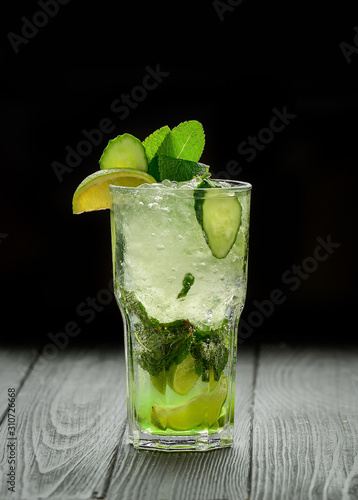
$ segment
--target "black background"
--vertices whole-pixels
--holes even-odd
[[[340,45],[343,41],[358,49],[358,13],[349,2],[314,4],[299,2],[259,2],[247,0],[225,12],[221,21],[213,2],[146,4],[85,3],[71,0],[26,43],[21,43],[16,54],[7,36],[11,32],[20,35],[25,18],[31,21],[40,8],[38,1],[17,2],[8,7],[1,26],[1,130],[0,195],[1,337],[18,341],[28,337],[35,343],[48,342],[49,335],[61,332],[73,320],[81,331],[77,338],[84,341],[113,340],[122,334],[120,312],[106,291],[111,278],[109,213],[104,211],[75,216],[70,212],[73,192],[84,177],[98,169],[98,160],[109,138],[127,131],[142,139],[161,126],[191,119],[201,120],[207,136],[202,162],[210,164],[213,172],[222,175],[231,160],[238,162],[241,172],[230,177],[253,183],[248,298],[242,318],[253,328],[248,340],[350,342],[356,339],[355,317],[357,265],[354,248],[357,239],[356,198],[358,91],[358,53],[353,52],[349,63]],[[105,117],[112,120],[116,129],[60,181],[51,165],[56,161],[65,164],[66,145],[75,149],[84,138],[82,130],[94,130]],[[295,116],[282,132],[275,133],[271,142],[250,162],[237,150],[240,143],[269,125],[274,109],[285,110]],[[148,66],[169,74],[122,120],[111,110],[112,102],[142,83]],[[341,245],[294,289],[282,280],[283,274],[313,255],[319,237],[326,241],[328,236]],[[274,306],[267,317],[250,315],[276,288],[287,298],[283,304]],[[90,297],[97,300],[91,314],[79,314]],[[101,308],[96,295],[110,303]]]

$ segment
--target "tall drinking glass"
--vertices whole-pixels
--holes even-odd
[[[245,301],[247,277],[249,220],[251,184],[226,180],[220,188],[196,188],[156,184],[133,187],[110,186],[111,196],[111,228],[115,294],[124,321],[127,389],[128,430],[130,440],[136,448],[176,451],[201,451],[230,446],[233,439],[237,325]],[[229,241],[229,248],[221,248],[220,230],[224,241]]]

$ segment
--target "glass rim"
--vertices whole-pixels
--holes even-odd
[[[208,187],[196,188],[187,186],[183,186],[179,188],[168,186],[166,186],[159,182],[154,184],[159,185],[164,187],[167,193],[179,193],[196,191],[203,192],[208,190],[212,191],[231,192],[240,192],[251,191],[252,187],[250,183],[243,181],[224,179],[210,179],[214,181],[224,182],[231,185],[230,186],[218,187],[214,187],[206,188]],[[144,186],[143,184],[135,187],[133,186],[122,186],[113,184],[109,184],[110,191],[114,193],[119,191],[126,190],[131,191],[140,189],[141,192],[151,191],[153,189],[152,184],[148,184]]]

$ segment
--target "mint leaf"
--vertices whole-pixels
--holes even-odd
[[[170,132],[170,128],[166,125],[158,129],[147,137],[142,143],[145,149],[147,157],[148,165],[157,152],[162,143],[165,138]]]
[[[155,318],[149,318],[151,322],[151,327],[144,323],[138,322],[133,325],[134,332],[138,343],[133,347],[135,359],[142,368],[147,371],[153,376],[157,375],[164,369],[168,369],[173,364],[178,364],[185,358],[189,351],[192,334],[194,327],[189,322],[182,320],[176,320],[170,323],[159,323]]]
[[[190,161],[186,159],[182,159],[174,158],[168,156],[164,156],[158,155],[158,166],[160,181],[163,181],[164,179],[168,179],[172,181],[182,182],[191,180],[193,177],[202,175],[207,172],[209,167],[207,165],[193,161]]]
[[[226,318],[218,329],[201,329],[197,328],[187,320],[175,320],[169,323],[161,323],[156,319],[148,316],[146,309],[133,292],[127,292],[120,286],[118,290],[127,309],[137,318],[133,325],[136,342],[133,342],[133,352],[136,362],[145,370],[155,377],[169,369],[172,364],[180,364],[190,352],[194,359],[196,373],[207,383],[210,379],[210,372],[212,372],[215,381],[219,380],[229,358],[229,351],[225,341],[229,335],[229,324]],[[193,283],[194,277],[188,273],[185,278]]]
[[[225,319],[221,327],[215,330],[207,331],[196,329],[194,333],[194,337],[190,346],[190,351],[195,361],[195,365],[196,373],[201,376],[203,382],[208,382],[210,379],[210,371],[212,371],[215,381],[218,381],[228,361],[229,355],[229,351],[225,343],[225,338],[228,334],[229,327],[227,319]]]
[[[208,166],[198,163],[204,148],[205,142],[205,134],[202,126],[197,120],[192,120],[181,123],[171,131],[168,126],[164,126],[149,135],[142,143],[145,149],[148,162],[148,173],[155,178],[158,183],[166,179],[179,182],[189,180],[198,175],[202,175],[208,172]]]
[[[177,297],[178,299],[180,298],[184,298],[187,294],[194,283],[195,279],[193,275],[190,273],[186,273],[183,280],[182,285],[182,289],[179,293]]]
[[[144,305],[137,298],[133,292],[128,292],[119,286],[121,297],[127,307],[138,321],[134,322],[133,327],[134,332],[137,342],[133,343],[133,351],[136,362],[153,376],[157,376],[165,369],[169,369],[171,364],[179,364],[188,354],[194,329],[194,325],[185,320],[177,320],[167,323],[161,323],[155,318],[149,317]]]
[[[161,145],[157,151],[158,155],[189,160],[197,162],[201,158],[205,143],[205,136],[202,124],[195,120],[182,122],[169,133],[165,137]]]
[[[161,179],[158,166],[158,155],[155,155],[149,163],[148,166],[148,174],[155,178],[156,181],[160,183]]]

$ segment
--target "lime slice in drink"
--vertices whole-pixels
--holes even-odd
[[[204,424],[210,427],[216,422],[220,415],[222,406],[226,399],[227,395],[227,378],[223,376],[216,386],[213,392],[204,393],[200,395],[190,399],[184,404],[172,406],[167,406],[153,405],[151,413],[151,421],[153,425],[162,430],[169,428],[179,431],[185,431],[196,428]]]
[[[125,133],[109,141],[107,146],[104,150],[99,162],[101,169],[129,168],[146,172],[148,168],[146,153],[145,149],[140,140],[130,134]]]
[[[210,391],[213,391],[215,388],[218,382],[218,381],[215,380],[214,376],[214,372],[212,368],[210,368],[209,373],[209,385]]]
[[[167,379],[169,387],[175,392],[180,395],[185,395],[193,388],[199,377],[199,376],[195,371],[195,361],[192,355],[189,353],[185,359],[178,365],[172,365],[168,371]]]
[[[166,375],[165,371],[161,371],[158,375],[152,376],[154,375],[150,375],[150,379],[152,384],[161,394],[165,394],[166,390],[167,381],[166,379]]]
[[[144,183],[153,183],[157,182],[154,178],[145,172],[132,169],[118,168],[120,169],[104,169],[96,172],[90,175],[83,180],[76,190],[73,197],[73,213],[77,214],[90,211],[106,209],[110,207],[110,197],[109,184],[128,187],[136,187]]]

